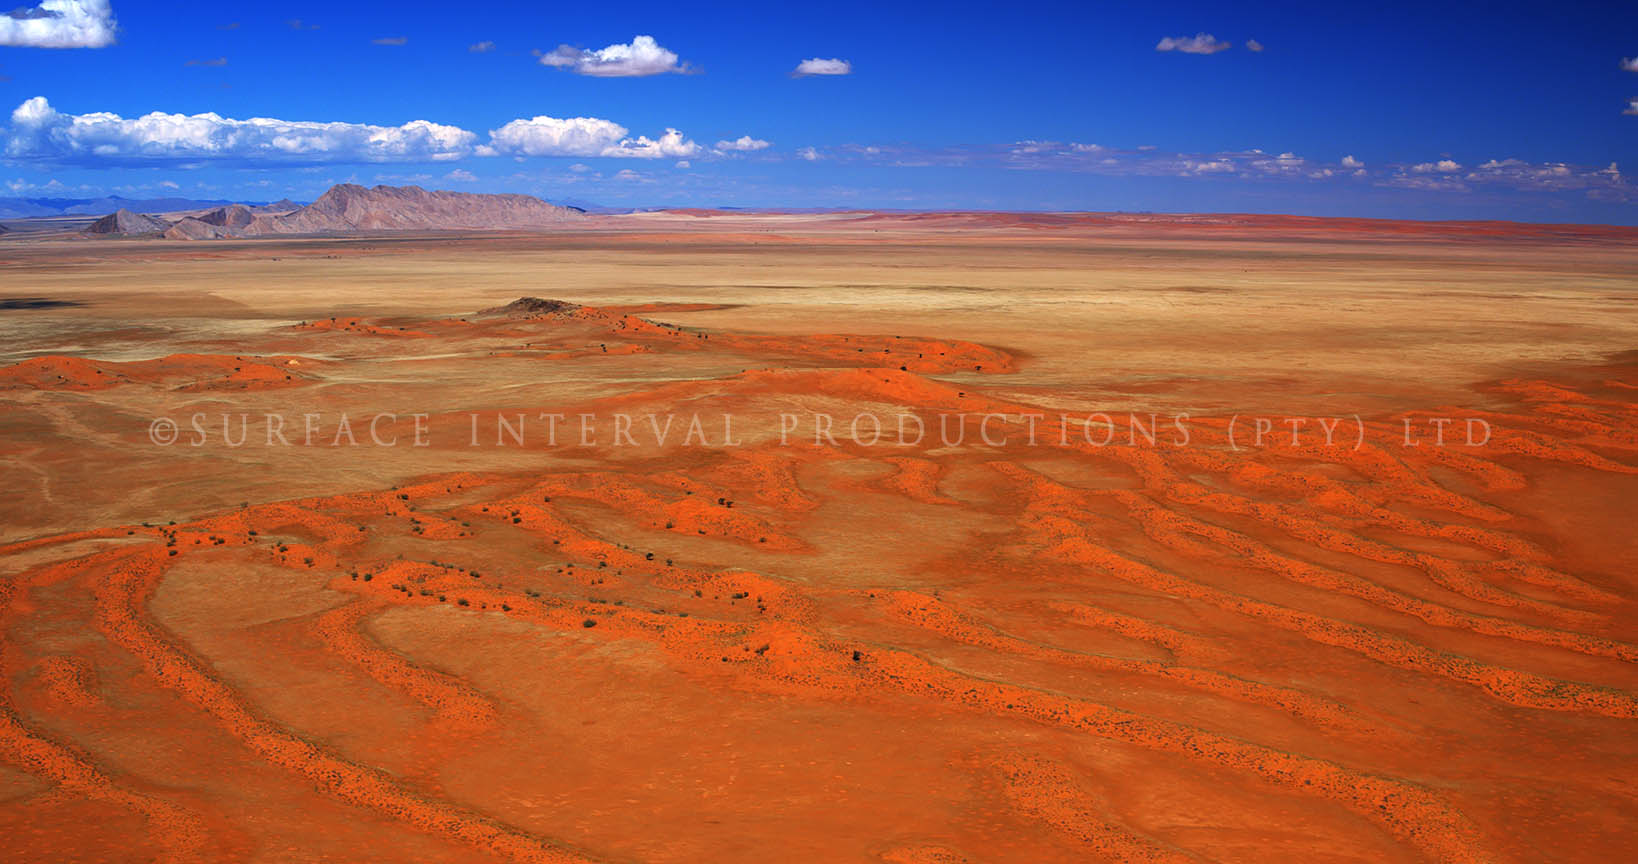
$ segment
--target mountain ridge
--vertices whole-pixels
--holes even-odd
[[[239,231],[245,235],[346,233],[401,230],[472,230],[527,229],[586,218],[584,210],[552,204],[534,196],[511,193],[469,193],[427,189],[417,186],[363,186],[355,184],[337,184],[311,204],[284,215],[259,214]]]
[[[216,208],[140,213],[124,206],[79,230],[82,236],[137,236],[160,235],[171,240],[202,240],[266,236],[341,235],[404,231],[537,230],[588,218],[582,209],[558,205],[530,195],[453,192],[408,186],[337,184],[305,207],[287,199],[265,205],[229,203]]]
[[[175,197],[144,199],[130,199],[117,196],[103,196],[92,198],[15,197],[0,197],[0,218],[15,219],[72,216],[101,216],[113,213],[121,209],[146,213],[204,210],[240,203],[263,206],[254,202],[238,202],[222,199],[194,199]]]

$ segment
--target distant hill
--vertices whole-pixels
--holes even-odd
[[[275,235],[335,235],[395,231],[538,230],[589,218],[583,209],[552,204],[536,197],[518,194],[485,194],[430,190],[415,186],[365,186],[346,184],[334,186],[308,206],[287,199],[267,204],[198,201],[190,199],[0,199],[0,213],[23,211],[35,213],[12,223],[33,232],[76,230],[87,236],[125,236],[158,235],[177,240],[198,240]],[[98,209],[111,204],[121,204],[87,226],[80,211]]]
[[[150,213],[192,210],[226,205],[234,202],[223,200],[199,200],[176,197],[148,199],[127,199],[116,196],[87,200],[64,208],[63,215],[95,215],[111,213],[121,209]]]
[[[303,204],[285,198],[278,201],[260,205],[253,205],[249,208],[258,213],[285,213],[301,208]]]
[[[9,219],[72,216],[99,216],[109,214],[121,209],[148,213],[205,210],[240,202],[178,198],[131,199],[115,196],[85,199],[0,197],[0,217]],[[265,212],[282,212],[299,208],[299,204],[286,200],[275,204],[290,206],[271,209]],[[270,207],[274,205],[252,205],[259,207]]]
[[[557,201],[559,205],[573,208],[593,214],[604,215],[618,215],[639,212],[648,212],[667,208],[649,207],[613,207],[582,199],[570,198],[564,198]]]
[[[120,209],[95,221],[82,232],[88,235],[115,236],[126,236],[162,233],[171,227],[170,223],[162,219],[136,213],[126,209]]]
[[[232,204],[198,216],[198,220],[208,224],[228,229],[241,229],[249,225],[254,221],[256,214],[251,208],[241,204]]]
[[[231,204],[196,216],[184,217],[172,225],[162,234],[166,239],[181,240],[206,240],[233,237],[244,231],[257,217],[257,210],[242,204]]]
[[[163,236],[167,239],[178,240],[200,240],[219,239],[224,237],[231,236],[226,228],[191,217],[185,217],[177,222],[164,232]]]
[[[311,204],[282,216],[258,215],[248,226],[234,232],[245,235],[284,234],[339,234],[363,232],[409,230],[455,230],[536,229],[587,218],[584,212],[576,208],[554,205],[532,196],[516,194],[484,194],[426,190],[417,186],[378,186],[370,188],[352,184],[336,185]]]

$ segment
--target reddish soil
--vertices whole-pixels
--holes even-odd
[[[715,326],[742,305],[682,299],[566,306],[526,315],[340,309],[197,338],[246,351],[117,361],[51,353],[0,369],[1,446],[42,477],[38,500],[8,500],[0,564],[0,856],[8,860],[823,861],[1624,860],[1632,855],[1638,737],[1638,556],[1628,512],[1638,496],[1638,357],[1487,363],[1507,373],[1421,389],[1307,373],[1221,384],[1190,368],[1188,397],[1267,403],[1310,386],[1372,395],[1332,442],[1275,435],[1252,447],[1233,411],[1194,412],[1186,445],[1142,412],[1110,411],[1107,445],[1087,441],[1085,388],[1034,371],[1054,349],[983,337],[984,319],[952,335],[906,316],[899,332]],[[413,410],[425,407],[425,448],[330,448],[289,449],[148,443],[150,414]],[[640,419],[626,448],[607,425],[588,446],[501,446],[469,442],[470,412],[678,415],[666,444]],[[842,433],[851,417],[867,411],[918,417],[936,437],[943,416],[960,414],[961,445],[867,446]],[[1488,423],[1482,444],[1404,446],[1404,425],[1446,415]],[[127,463],[199,504],[143,520],[142,511]],[[833,437],[804,425],[782,442],[780,413],[810,410],[839,418]],[[683,443],[695,413],[713,447]],[[391,481],[356,483],[357,462]],[[75,468],[78,446],[103,480]],[[731,446],[715,417],[735,415]]]
[[[258,389],[298,386],[311,381],[304,371],[319,364],[309,358],[174,354],[149,360],[120,362],[54,355],[33,358],[0,368],[0,389],[67,390],[100,390],[127,384],[143,384],[168,386],[183,390]]]

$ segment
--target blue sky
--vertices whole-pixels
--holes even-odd
[[[1638,170],[1638,58],[1638,3],[1365,4],[1320,12],[1311,4],[1150,3],[818,4],[571,4],[289,3],[236,9],[228,3],[122,0],[20,0],[32,4],[0,18],[0,195],[312,199],[332,182],[401,183],[622,205],[1296,212],[1305,214],[1638,223],[1638,191],[1622,172]]]

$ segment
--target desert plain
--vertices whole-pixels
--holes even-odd
[[[1302,219],[673,212],[602,217],[548,231],[175,241],[8,236],[0,241],[0,851],[6,861],[1303,861],[1619,861],[1638,853],[1638,230]],[[914,444],[850,434],[857,416],[921,419],[928,436]]]

